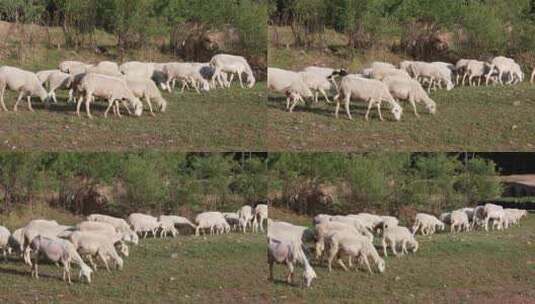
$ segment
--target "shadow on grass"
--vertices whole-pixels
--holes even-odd
[[[321,100],[317,103],[310,101],[306,101],[306,104],[299,103],[294,109],[294,113],[309,113],[323,116],[327,117],[334,118],[335,110],[336,103],[331,101],[330,104],[323,100]],[[286,108],[286,99],[283,97],[268,97],[268,107],[285,112],[289,111]],[[367,110],[367,106],[363,103],[350,103],[350,109],[352,116],[364,116]],[[347,117],[345,110],[343,102],[340,107],[339,117],[342,118],[342,116]],[[370,118],[373,117],[373,110],[370,113]]]

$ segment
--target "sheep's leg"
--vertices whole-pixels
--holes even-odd
[[[23,98],[24,94],[24,93],[22,90],[19,94],[18,98],[14,106],[14,111],[17,112],[18,110],[18,105],[22,98]]]
[[[102,251],[99,250],[98,253],[99,258],[102,260],[108,272],[112,272],[111,271],[109,267],[107,259],[104,255]]]
[[[387,257],[387,245],[386,240],[383,236],[382,242],[383,252],[383,256],[386,257]]]
[[[56,91],[52,91],[52,95],[51,95],[54,102],[56,105],[58,103],[55,92]]]
[[[7,112],[8,110],[5,104],[4,100],[4,96],[6,87],[5,84],[2,84],[2,86],[0,86],[0,104],[3,110]]]
[[[28,95],[26,96],[27,98],[28,109],[32,112],[34,112],[34,109],[32,108],[31,101],[31,95]]]
[[[335,96],[336,105],[335,112],[335,118],[338,119],[338,115],[340,107],[340,102],[338,94],[337,96]]]
[[[350,110],[350,99],[351,95],[346,95],[345,98],[345,107],[346,113],[348,116],[349,120],[352,120],[352,118]]]
[[[369,274],[373,274],[371,267],[369,263],[368,257],[364,254],[361,254],[362,258],[362,262],[364,262],[364,263],[367,267],[369,272],[371,273]]]
[[[286,263],[289,270],[289,272],[287,276],[287,280],[288,284],[292,284],[293,279],[294,267],[293,263],[292,263],[288,261]]]
[[[73,93],[74,93],[73,89],[69,89],[69,94],[68,92],[69,96],[69,99],[68,97],[67,103],[70,103],[72,101],[73,97]]]
[[[301,98],[302,97],[298,96],[299,97],[293,96],[293,102],[289,110],[290,113],[292,113],[294,109],[297,104],[301,99]]]
[[[32,272],[33,276],[37,279],[39,279],[38,270],[38,258],[39,254],[38,252],[35,256],[35,260],[32,266],[33,270]]]
[[[346,266],[341,258],[337,258],[337,262],[344,270],[345,271],[349,271],[348,267]]]
[[[92,119],[93,118],[90,112],[90,106],[91,98],[89,97],[87,97],[85,101],[85,103],[86,113],[89,119]]]
[[[394,255],[397,256],[399,256],[399,252],[398,254],[396,247],[397,247],[397,242],[393,240],[391,240],[391,246],[390,246]]]
[[[151,115],[151,116],[155,116],[155,113],[154,115],[152,104],[150,99],[148,95],[145,96],[145,97],[147,104],[148,104]]]
[[[403,240],[402,242],[401,255],[408,254],[407,247],[406,249],[407,240]]]
[[[373,106],[373,99],[370,99],[368,102],[368,107],[365,115],[365,119],[368,120],[369,114],[371,110],[371,109]]]
[[[87,258],[91,266],[94,270],[96,273],[97,269],[97,265],[94,261],[92,257],[93,256],[89,254],[88,256],[87,254]]]
[[[381,102],[379,102],[376,104],[380,120],[383,121],[384,121],[381,111]]]
[[[211,83],[212,81],[212,86],[216,86],[215,80],[219,77],[220,69],[216,67],[212,76]],[[219,78],[218,81],[219,82],[220,82]]]
[[[314,94],[314,102],[317,103],[319,102],[318,99],[319,92],[317,91],[315,91]]]
[[[329,101],[329,96],[327,96],[327,91],[326,93],[324,89],[320,89],[320,91],[323,96],[324,98],[325,96],[325,100],[327,103],[331,103],[330,99]]]
[[[108,106],[105,111],[104,116],[106,118],[107,118],[109,110],[114,106],[114,99],[112,98],[111,97],[108,101]]]
[[[242,75],[241,73],[238,73],[238,76],[240,83],[241,88],[245,88],[243,84]]]
[[[76,114],[79,118],[80,116],[80,112],[81,104],[83,103],[84,97],[82,96],[78,99],[76,109]],[[87,96],[86,97],[87,99]]]

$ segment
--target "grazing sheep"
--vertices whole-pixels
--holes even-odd
[[[5,227],[4,226],[0,226],[0,248],[3,252],[4,259],[7,260],[7,254],[11,254],[12,249],[9,242],[11,235],[10,231]]]
[[[509,224],[507,225],[519,224],[520,219],[523,217],[526,212],[525,210],[515,209],[509,208],[505,208],[504,210],[506,221]]]
[[[320,260],[325,249],[326,238],[331,234],[338,231],[348,231],[353,235],[358,236],[362,235],[355,229],[353,225],[341,222],[333,221],[324,221],[314,226],[315,240],[315,249],[316,259]]]
[[[458,85],[464,85],[465,76],[467,71],[467,69],[466,71],[468,65],[471,60],[469,59],[461,59],[457,61],[455,65],[456,83]],[[461,81],[462,78],[462,83]]]
[[[142,103],[133,93],[129,88],[125,80],[119,78],[93,73],[87,73],[82,79],[78,89],[85,94],[85,104],[87,116],[92,119],[92,116],[90,112],[90,102],[96,97],[104,98],[108,100],[108,107],[104,115],[106,118],[109,111],[116,101],[128,101],[134,109],[134,115],[138,117],[142,115],[143,109]],[[77,103],[76,113],[80,117],[80,107],[84,98],[80,98]],[[120,117],[120,112],[117,108],[116,113]],[[130,113],[128,106],[126,106],[129,113]]]
[[[264,232],[264,222],[265,220],[267,226],[268,214],[268,205],[264,204],[257,204],[254,210],[253,231],[254,231],[258,230],[258,225],[259,227],[261,232]]]
[[[380,119],[382,122],[383,118],[381,112],[381,104],[384,100],[389,103],[391,107],[391,111],[397,121],[401,120],[402,109],[389,92],[388,87],[380,81],[372,79],[367,79],[351,75],[347,75],[342,79],[340,87],[340,94],[335,97],[336,102],[337,102],[335,114],[337,119],[340,106],[340,99],[341,97],[345,99],[345,106],[346,112],[350,120],[353,120],[350,111],[350,103],[351,97],[368,102],[368,108],[365,117],[366,120],[368,120],[370,110],[373,106],[377,106]]]
[[[384,226],[383,233],[382,242],[383,252],[385,257],[387,257],[387,248],[389,245],[393,253],[397,256],[399,255],[395,248],[400,244],[401,246],[401,255],[408,254],[407,245],[410,246],[412,252],[415,253],[418,249],[419,245],[414,236],[408,228],[400,226]]]
[[[194,224],[188,219],[184,217],[173,215],[163,215],[159,216],[158,221],[162,222],[164,221],[171,222],[176,226],[186,226],[190,227],[194,229],[196,228],[196,225]]]
[[[91,276],[92,270],[87,264],[86,265],[72,244],[66,240],[50,238],[39,235],[33,239],[29,247],[35,252],[35,257],[31,273],[32,277],[39,278],[38,269],[38,256],[43,255],[53,262],[61,262],[64,268],[63,273],[63,280],[67,280],[71,285],[70,263],[73,262],[78,265],[80,268],[79,278],[85,277],[90,284],[91,282]]]
[[[114,246],[114,241],[106,236],[97,233],[74,231],[69,237],[69,239],[81,255],[86,257],[95,271],[97,270],[97,266],[92,258],[98,256],[104,264],[108,272],[110,272],[109,263],[108,265],[109,260],[112,260],[118,269],[122,270],[124,262],[117,252]]]
[[[48,94],[35,74],[31,72],[8,66],[0,67],[0,104],[4,111],[8,111],[4,102],[4,96],[6,88],[19,93],[17,100],[14,106],[14,111],[17,112],[19,102],[25,97],[27,98],[28,109],[33,112],[34,111],[31,104],[31,97],[34,96],[39,97],[44,104],[48,99]]]
[[[292,112],[298,101],[303,101],[303,98],[310,98],[314,97],[314,95],[307,85],[304,82],[300,74],[295,72],[276,68],[268,68],[268,89],[281,93],[285,94],[287,97],[286,104],[286,108],[289,109],[289,112]],[[290,107],[290,101],[292,104]]]
[[[422,62],[414,62],[410,65],[411,73],[417,81],[421,78],[429,81],[428,92],[437,84],[440,89],[443,82],[446,84],[446,90],[449,91],[453,89],[454,87],[452,80],[451,71],[448,67],[446,67],[441,64],[437,64]]]
[[[230,87],[235,73],[237,74],[240,82],[240,85],[243,89],[244,87],[242,76],[245,73],[247,77],[247,87],[250,88],[254,87],[256,81],[252,70],[247,61],[244,57],[225,54],[218,54],[213,57],[210,61],[210,65],[214,68],[212,79],[212,84],[214,87],[216,78],[222,87],[223,86],[222,79],[222,74],[223,72],[232,74],[227,86]]]
[[[445,230],[445,224],[433,215],[422,213],[418,213],[415,218],[415,222],[412,228],[412,232],[414,236],[420,229],[421,235],[427,235],[434,234],[438,226],[438,230]]]
[[[50,238],[57,238],[58,235],[64,232],[69,230],[73,230],[73,227],[68,226],[60,225],[55,221],[50,221],[38,219],[30,221],[23,229],[23,235],[24,237],[23,241],[24,255],[23,255],[25,263],[31,266],[31,261],[30,257],[31,251],[30,245],[32,240],[39,235]]]
[[[469,87],[470,86],[475,86],[475,83],[474,78],[478,78],[478,82],[477,85],[480,86],[482,78],[486,76],[487,74],[492,72],[490,65],[488,63],[476,60],[471,60],[467,63],[465,76],[463,77],[463,82],[464,84],[464,77],[469,77],[468,78]],[[488,82],[487,80],[487,84],[488,86]]]
[[[236,231],[237,230],[238,230],[241,225],[240,224],[240,218],[237,212],[222,212],[223,215],[228,224],[232,226],[232,230]]]
[[[199,237],[201,229],[209,229],[212,236],[214,232],[218,232],[216,228],[226,227],[227,223],[222,213],[220,212],[204,212],[197,215],[195,219],[195,222],[197,225],[195,229],[195,235]]]
[[[156,236],[156,232],[160,226],[157,218],[149,215],[138,213],[131,213],[128,218],[128,223],[133,227],[133,231],[141,235],[142,235],[145,239],[149,232],[151,232],[155,238]]]
[[[332,86],[332,82],[328,78],[318,74],[311,72],[299,72],[300,76],[305,84],[314,94],[314,102],[318,103],[318,92],[322,94],[327,102],[329,103],[331,102],[328,97],[327,92],[331,90]]]
[[[267,237],[275,239],[285,239],[298,241],[304,243],[315,239],[315,232],[311,229],[304,226],[294,225],[286,222],[278,221],[275,222],[268,220],[268,228]]]
[[[69,89],[69,97],[68,102],[72,101],[73,96],[73,92],[74,91],[70,90],[74,79],[72,75],[59,71],[55,71],[50,73],[45,81],[49,89],[48,96],[51,97],[55,104],[57,101],[55,91],[58,89]]]
[[[158,221],[158,223],[160,230],[160,238],[166,238],[168,233],[172,233],[171,234],[173,238],[177,236],[178,235],[178,231],[175,227],[173,222],[171,221],[167,221],[163,220],[165,221]]]
[[[136,97],[140,99],[144,98],[148,105],[151,115],[155,116],[152,105],[151,99],[154,99],[160,112],[165,112],[167,107],[167,102],[162,96],[156,85],[150,78],[130,77],[126,77],[126,80],[128,87]]]
[[[129,256],[129,250],[127,245],[122,242],[125,241],[131,241],[130,237],[128,233],[118,232],[111,224],[103,222],[88,221],[84,221],[76,225],[76,228],[81,232],[87,232],[98,233],[109,238],[113,241],[114,245],[116,245],[121,253],[125,256]],[[69,234],[67,237],[71,236]]]
[[[467,214],[463,211],[459,210],[455,210],[451,212],[450,219],[450,232],[454,233],[457,232],[462,232],[463,228],[466,232],[470,231],[470,223]]]
[[[412,106],[414,110],[415,116],[419,117],[416,107],[416,102],[423,103],[430,114],[436,114],[436,103],[430,98],[421,85],[418,81],[408,78],[388,77],[383,80],[392,96],[398,100],[404,100],[409,102]]]
[[[268,238],[268,252],[269,280],[273,280],[273,268],[275,263],[282,264],[286,264],[289,270],[287,278],[288,283],[292,285],[294,273],[294,264],[299,263],[304,266],[304,270],[303,274],[304,284],[308,287],[310,287],[312,282],[317,276],[314,270],[311,266],[302,248],[302,244],[298,241],[295,240]]]
[[[510,78],[508,84],[510,84],[514,81],[513,70],[515,69],[514,65],[517,63],[513,59],[502,56],[499,56],[492,59],[490,63],[490,67],[488,70],[488,74],[486,74],[486,84],[489,85],[489,80],[493,72],[498,72],[498,83],[503,85],[504,84],[503,80],[503,76],[506,75]]]
[[[359,219],[351,216],[334,216],[329,220],[332,222],[337,222],[344,223],[351,226],[355,229],[362,235],[373,241],[373,234],[361,223]]]
[[[488,231],[488,224],[491,219],[493,222],[493,229],[497,229],[500,230],[508,227],[507,219],[503,207],[498,205],[488,203],[484,205],[484,211],[483,211],[485,215],[484,224],[485,231]]]
[[[57,69],[52,69],[54,70],[46,70],[40,71],[36,73],[35,73],[37,77],[41,83],[43,86],[44,84],[48,78],[50,74],[57,72],[61,72],[61,71]]]
[[[372,242],[366,238],[359,236],[347,231],[336,231],[328,237],[329,250],[328,265],[329,272],[332,272],[332,261],[336,258],[339,265],[347,272],[348,268],[344,264],[341,258],[342,255],[346,255],[351,258],[355,257],[367,266],[369,272],[373,273],[369,263],[368,257],[371,257],[379,272],[382,273],[385,269],[385,262],[379,255]]]
[[[210,85],[206,79],[202,76],[198,67],[193,63],[167,63],[163,68],[164,73],[167,75],[167,81],[166,86],[170,93],[174,87],[170,84],[177,80],[182,81],[182,86],[181,93],[183,93],[188,83],[192,84],[197,93],[201,94],[200,89],[205,91],[210,91]],[[201,84],[201,88],[199,88],[198,84]]]

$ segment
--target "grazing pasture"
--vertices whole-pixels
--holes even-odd
[[[353,303],[357,301],[361,303],[531,303],[535,301],[535,292],[533,288],[535,281],[535,217],[531,214],[517,226],[501,231],[481,231],[452,234],[443,232],[430,236],[417,236],[420,246],[418,253],[397,258],[390,255],[385,259],[386,269],[384,273],[371,275],[365,270],[344,272],[338,265],[333,266],[333,272],[329,274],[325,264],[319,265],[312,259],[312,264],[318,276],[309,289],[304,289],[297,286],[290,286],[283,280],[286,273],[286,267],[279,265],[275,267],[275,280],[273,284],[273,302],[310,303]],[[311,225],[312,218],[294,215],[288,212],[272,209],[271,213],[274,220],[281,220],[301,225]],[[299,265],[295,277],[301,279],[302,269]]]

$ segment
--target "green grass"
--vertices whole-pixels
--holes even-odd
[[[266,120],[265,91],[265,83],[259,83],[252,89],[242,89],[236,86],[226,90],[220,89],[200,95],[193,92],[163,94],[168,102],[167,113],[157,113],[156,117],[148,116],[148,108],[142,117],[136,118],[125,116],[121,119],[112,115],[105,120],[103,114],[106,104],[100,103],[92,107],[92,113],[96,116],[94,120],[88,120],[84,113],[81,118],[75,117],[75,105],[66,103],[66,93],[61,94],[57,105],[52,104],[48,110],[38,101],[33,102],[35,113],[28,112],[26,102],[20,104],[18,114],[11,111],[17,96],[12,93],[6,94],[6,103],[10,112],[0,112],[0,150],[23,150],[56,151],[65,150],[88,151],[117,151],[147,149],[182,151],[227,151],[242,150],[257,151],[264,150],[264,133]]]
[[[372,150],[391,151],[523,151],[535,149],[535,125],[532,120],[535,113],[535,86],[525,83],[512,87],[499,87],[457,88],[449,92],[444,91],[434,92],[431,96],[437,103],[437,114],[433,116],[428,114],[423,106],[418,105],[421,118],[416,118],[409,104],[401,102],[404,112],[401,122],[395,122],[386,105],[383,111],[386,121],[379,121],[376,109],[371,112],[370,121],[365,121],[363,117],[367,106],[361,102],[352,101],[351,110],[354,120],[349,121],[342,106],[339,119],[334,119],[334,104],[329,105],[321,99],[319,104],[299,105],[293,113],[286,112],[284,96],[271,94],[268,100],[268,116],[269,126],[267,144],[272,151],[293,150],[322,151],[368,151]]]
[[[535,217],[532,213],[527,219],[523,219],[520,225],[502,232],[472,232],[453,235],[444,232],[428,237],[417,236],[421,248],[416,254],[398,258],[390,256],[386,258],[386,273],[370,275],[363,270],[346,272],[336,266],[330,274],[324,266],[313,262],[318,278],[310,289],[304,289],[277,281],[273,284],[274,302],[303,303],[480,303],[531,303],[535,301],[535,255]],[[283,279],[286,272],[285,267],[278,266],[275,273],[276,279]],[[310,218],[306,219],[301,216],[295,218],[295,223],[307,224],[311,222]],[[276,212],[276,216],[291,221],[287,213]],[[300,267],[296,273],[301,276],[302,271]]]
[[[214,303],[258,303],[267,302],[270,297],[269,291],[266,287],[265,260],[265,235],[248,233],[234,233],[227,235],[202,238],[182,234],[176,238],[140,240],[140,246],[130,246],[130,256],[126,258],[123,270],[109,273],[102,267],[95,273],[91,285],[77,281],[78,267],[73,270],[74,283],[70,286],[61,280],[62,270],[52,265],[40,265],[40,280],[30,278],[29,268],[17,257],[10,257],[8,262],[0,261],[0,303],[48,302],[53,303]]]

